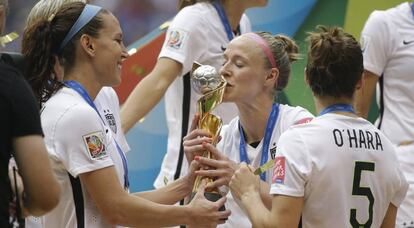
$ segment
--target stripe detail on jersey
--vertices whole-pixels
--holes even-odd
[[[383,121],[384,109],[384,76],[383,73],[379,80],[380,91],[379,102],[379,118],[378,129],[381,129],[382,121]]]
[[[191,87],[190,80],[190,72],[189,72],[183,76],[183,93],[182,114],[182,124],[181,135],[180,148],[178,160],[175,174],[174,175],[174,180],[178,179],[180,176],[183,160],[184,156],[183,143],[183,138],[187,135],[189,117],[190,109]]]
[[[83,228],[85,227],[84,214],[84,201],[83,196],[81,183],[79,178],[75,178],[70,174],[68,172],[68,174],[71,184],[75,208],[77,223],[77,227],[79,228]]]

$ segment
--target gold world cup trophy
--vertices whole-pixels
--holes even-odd
[[[216,145],[221,128],[223,124],[221,118],[210,113],[215,108],[222,102],[222,100],[226,83],[225,79],[219,75],[214,67],[207,65],[202,65],[194,61],[191,74],[191,81],[193,89],[202,96],[197,102],[197,109],[200,116],[198,123],[198,128],[205,130],[213,137],[212,145]],[[222,196],[217,188],[205,192],[206,199],[214,202],[220,199]],[[202,179],[205,178],[209,182],[213,182],[212,178],[197,176],[192,190],[191,199],[193,198],[200,186]],[[204,157],[214,159],[211,153],[207,150],[205,150],[202,155]],[[224,205],[218,210],[223,211],[225,210]]]

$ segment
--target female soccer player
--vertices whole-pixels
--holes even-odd
[[[32,83],[39,87],[38,94],[42,103],[41,118],[46,142],[52,162],[52,166],[62,188],[61,201],[53,211],[42,218],[44,227],[110,227],[114,225],[141,227],[155,227],[185,224],[215,225],[228,216],[229,212],[217,212],[225,200],[213,203],[206,200],[202,195],[203,189],[191,206],[179,207],[161,204],[172,204],[183,198],[189,193],[194,178],[191,174],[158,191],[133,194],[128,194],[128,176],[125,157],[110,129],[98,111],[93,101],[103,86],[117,85],[120,81],[120,70],[122,62],[127,56],[122,40],[122,33],[117,19],[108,11],[95,6],[78,2],[63,6],[57,13],[46,20],[40,20],[25,30],[23,41],[23,52],[27,59]],[[50,80],[57,56],[63,68],[63,83]]]
[[[274,102],[276,94],[286,87],[290,77],[291,63],[298,58],[298,48],[294,41],[285,36],[279,35],[273,36],[267,32],[243,34],[230,42],[224,54],[224,63],[221,69],[221,73],[228,83],[223,98],[223,102],[234,102],[239,110],[239,116],[233,119],[223,130],[221,136],[222,138],[216,149],[210,145],[205,145],[215,156],[218,161],[201,157],[196,158],[201,164],[215,168],[215,170],[200,170],[196,174],[218,178],[208,187],[217,187],[221,185],[228,185],[231,178],[240,162],[245,162],[256,168],[266,163],[274,158],[276,150],[276,145],[281,134],[291,126],[308,121],[313,117],[308,111],[300,107],[292,107],[288,105],[279,104]],[[184,147],[190,162],[195,154],[203,150],[201,142],[211,142],[205,131],[198,129],[193,131],[184,138]],[[232,227],[252,227],[247,217],[230,195],[226,206],[233,212],[225,226]],[[261,175],[262,196],[265,201],[271,203],[269,192],[271,180],[271,170]]]
[[[268,0],[245,0],[241,1],[227,0],[180,0],[178,4],[180,10],[169,26],[165,41],[154,69],[135,88],[121,109],[122,127],[126,133],[136,122],[147,114],[159,101],[165,95],[166,114],[168,129],[168,139],[167,152],[163,160],[160,172],[154,184],[157,189],[164,186],[164,179],[171,181],[187,173],[187,164],[184,159],[184,153],[182,145],[182,139],[188,132],[192,117],[196,111],[197,93],[190,87],[190,71],[194,61],[204,64],[212,65],[218,70],[223,61],[222,54],[231,40],[236,36],[251,31],[250,21],[244,13],[247,8],[266,6]],[[223,104],[216,111],[226,124],[237,115],[236,107],[231,104]]]
[[[379,130],[366,120],[357,116],[352,107],[354,92],[362,83],[363,62],[361,49],[354,37],[338,28],[328,28],[320,27],[318,31],[310,34],[308,38],[309,43],[308,60],[305,77],[313,93],[319,116],[308,123],[292,127],[281,136],[278,144],[270,192],[273,196],[271,209],[266,208],[260,200],[258,177],[254,176],[246,165],[242,165],[232,178],[230,185],[233,195],[240,200],[254,227],[297,227],[301,216],[303,227],[394,227],[397,209],[404,197],[408,186],[399,166],[392,144]]]

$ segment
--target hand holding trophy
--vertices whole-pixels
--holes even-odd
[[[207,65],[202,65],[194,61],[191,76],[192,85],[196,92],[197,92],[203,96],[197,101],[197,110],[200,116],[198,123],[198,128],[205,130],[211,135],[213,140],[212,144],[215,146],[223,124],[221,118],[210,113],[210,112],[222,102],[222,100],[226,83],[225,79],[219,75],[214,67]],[[214,202],[222,197],[217,188],[205,192],[206,199]],[[207,182],[213,182],[213,179],[205,177],[197,176],[192,190],[191,199],[193,198],[199,188],[203,178],[207,179]],[[207,150],[203,152],[202,156],[209,158],[214,159],[211,153]],[[224,205],[218,210],[223,211],[225,210]]]

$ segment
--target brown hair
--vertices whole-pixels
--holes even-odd
[[[291,63],[299,59],[299,53],[298,55],[299,48],[295,41],[288,37],[284,35],[273,35],[267,32],[255,32],[260,36],[266,41],[272,53],[277,67],[279,71],[279,75],[277,83],[275,85],[275,92],[283,90],[287,85],[290,77],[291,67]],[[264,54],[265,63],[268,68],[272,68],[271,63]]]
[[[62,83],[51,77],[53,72],[53,68],[55,64],[55,56],[57,56],[59,61],[63,66],[66,72],[70,72],[75,62],[76,46],[76,41],[80,39],[81,35],[86,34],[95,37],[99,37],[99,32],[103,26],[103,22],[100,14],[109,12],[103,9],[71,39],[63,49],[59,50],[62,41],[80,15],[86,5],[81,2],[73,2],[68,4],[63,5],[52,20],[42,19],[27,27],[24,31],[22,45],[22,54],[26,57],[27,63],[27,70],[26,74],[31,85],[40,103],[40,105],[48,100],[58,89],[62,87]]]
[[[357,40],[351,34],[344,32],[340,27],[333,27],[329,28],[322,26],[317,26],[317,31],[308,33],[307,41],[309,42],[308,57],[306,72],[310,87],[314,94],[318,96],[329,96],[337,98],[344,96],[350,98],[353,96],[357,82],[361,79],[363,70],[363,58],[361,48]]]
[[[179,11],[185,7],[188,6],[193,5],[199,2],[212,2],[215,0],[179,0],[177,7]]]

